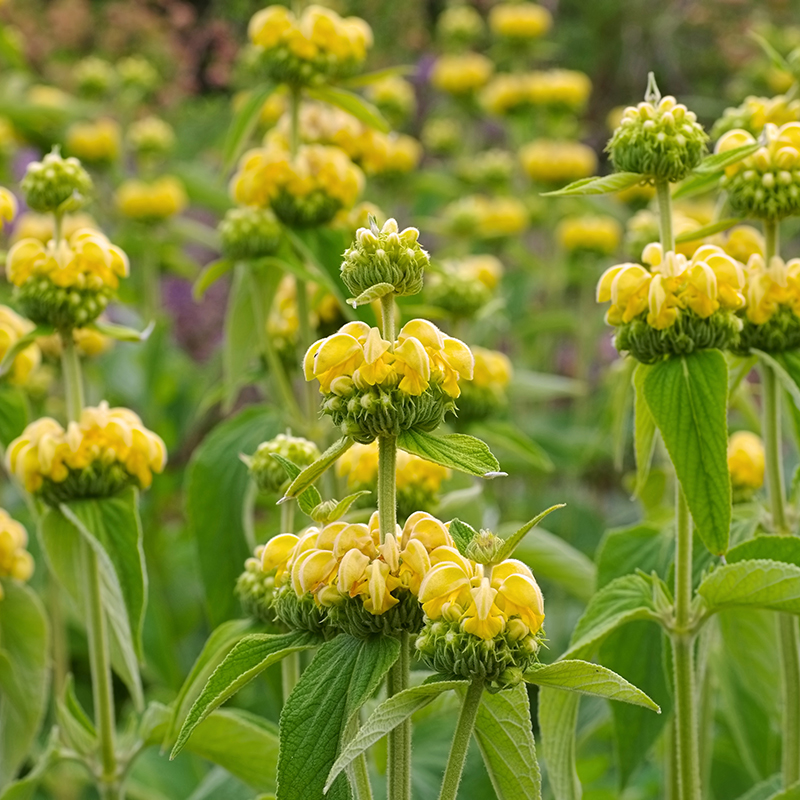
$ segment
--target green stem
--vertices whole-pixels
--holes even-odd
[[[143,315],[145,321],[153,320],[159,313],[162,306],[161,298],[160,265],[158,254],[158,244],[151,241],[146,252],[140,260],[139,267],[142,271],[142,276],[144,284]]]
[[[387,796],[388,800],[411,800],[411,720],[407,719],[391,731],[388,737],[388,791]],[[400,636],[400,655],[388,674],[387,689],[388,695],[392,696],[408,688],[410,672],[410,647],[408,632],[403,631]]]
[[[84,403],[83,383],[79,358],[74,342],[72,329],[59,331],[62,346],[61,355],[62,371],[63,377],[68,420],[75,421],[79,420]]]
[[[289,141],[290,153],[292,157],[296,156],[300,145],[300,128],[299,119],[302,96],[302,89],[298,86],[292,86],[290,89],[290,132]]]
[[[355,800],[373,800],[373,795],[370,781],[367,761],[365,753],[363,753],[355,759],[348,771],[348,776],[354,791]],[[358,732],[360,726],[359,715],[355,714],[352,718],[348,726],[347,735],[344,744],[352,740]]]
[[[763,416],[763,428],[767,485],[774,532],[788,534],[785,506],[785,494],[780,435],[781,426],[780,417],[780,395],[774,370],[767,366],[762,366],[761,373]]]
[[[394,314],[395,301],[393,292],[381,297],[380,301],[381,307],[382,337],[394,345],[396,335],[395,331]]]
[[[692,595],[692,521],[682,488],[676,484],[676,521],[677,527],[675,569],[675,625],[672,633],[677,749],[678,782],[680,789],[680,800],[701,800],[698,740],[698,726],[693,656],[694,636],[689,630]]]
[[[660,237],[663,253],[675,250],[672,221],[671,198],[670,183],[666,180],[662,179],[655,182],[656,189],[660,224]]]
[[[308,289],[306,281],[296,278],[296,294],[299,325],[299,344],[302,357],[313,342],[311,327],[310,312],[308,300]],[[317,426],[317,412],[319,405],[319,396],[313,382],[305,382],[306,416],[310,438],[314,438],[314,432]]]
[[[377,498],[380,538],[383,543],[388,534],[396,535],[397,512],[396,507],[396,436],[378,436],[378,465]]]
[[[288,700],[289,696],[300,678],[301,669],[299,653],[292,653],[283,659],[281,663],[282,683],[282,690],[284,703]],[[290,501],[280,505],[280,533],[293,533],[294,527],[295,501]]]
[[[90,545],[85,541],[81,543],[83,560],[83,578],[85,582],[87,609],[87,629],[94,707],[95,723],[99,738],[101,771],[98,779],[100,795],[104,800],[119,797],[120,789],[115,747],[115,716],[112,677],[105,615],[101,593],[100,578],[96,555]]]
[[[439,800],[452,800],[456,799],[469,745],[474,727],[482,695],[484,684],[482,679],[476,678],[471,683],[466,693],[459,717],[450,752],[439,797]]]
[[[54,212],[54,228],[53,239],[57,248],[60,243],[62,238],[63,218],[63,212]]]
[[[793,615],[779,614],[779,625],[783,703],[783,733],[782,768],[784,789],[800,781],[800,653],[798,649],[798,623]]]
[[[769,267],[769,262],[773,256],[779,255],[779,246],[780,242],[779,227],[779,220],[769,219],[764,221],[765,249],[765,259],[767,267]]]

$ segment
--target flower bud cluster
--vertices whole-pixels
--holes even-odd
[[[77,63],[73,72],[73,77],[78,94],[91,99],[102,97],[108,93],[116,81],[116,74],[112,64],[101,58],[90,56]]]
[[[282,237],[282,229],[271,209],[245,206],[232,209],[227,212],[218,227],[221,238],[223,256],[233,260],[253,259],[273,254],[280,245]]]
[[[66,135],[65,148],[70,155],[92,164],[107,164],[113,162],[119,157],[121,148],[121,132],[119,124],[111,118],[102,118],[95,121],[74,123],[67,131]]]
[[[62,329],[83,326],[97,318],[105,308],[118,286],[120,277],[127,277],[129,270],[128,259],[124,252],[110,243],[98,230],[82,229],[73,234],[69,240],[63,239],[57,244],[53,239],[45,245],[37,239],[30,238],[17,241],[8,252],[5,269],[8,280],[17,287],[17,298],[26,316],[38,323],[49,324]]]
[[[510,152],[497,148],[492,148],[470,156],[463,156],[456,162],[455,167],[456,174],[466,183],[477,186],[496,187],[500,188],[508,184],[514,173],[517,165],[515,156]]]
[[[658,100],[644,101],[635,106],[625,109],[619,126],[614,133],[606,148],[617,171],[640,173],[650,179],[677,182],[686,177],[699,163],[706,151],[707,135],[697,120],[696,115],[669,95]]]
[[[524,231],[529,226],[530,216],[524,203],[515,197],[505,196],[468,195],[449,204],[443,211],[444,222],[449,231],[455,235],[483,239],[496,239],[516,235]]]
[[[749,96],[738,107],[726,109],[720,119],[716,121],[711,131],[711,137],[716,140],[728,132],[735,129],[742,129],[756,137],[760,135],[765,125],[770,124],[780,126],[790,122],[800,121],[800,100],[788,100],[786,96],[781,95],[772,98]]]
[[[514,41],[535,39],[539,38],[548,32],[552,25],[552,17],[549,11],[542,6],[531,2],[501,2],[491,8],[488,18],[489,28],[495,36]]]
[[[399,76],[390,75],[368,85],[365,90],[365,95],[387,118],[393,125],[397,126],[409,119],[415,111],[417,106],[416,97],[413,85],[407,80]]]
[[[749,500],[755,491],[759,489],[764,484],[765,464],[765,454],[763,442],[759,436],[748,431],[738,431],[730,436],[727,451],[727,462],[731,480],[734,502],[743,502]]]
[[[716,246],[704,244],[689,259],[672,251],[663,256],[660,245],[651,243],[644,251],[643,260],[651,269],[632,263],[621,264],[610,268],[601,276],[597,289],[597,302],[612,302],[605,319],[608,323],[618,328],[615,344],[619,351],[628,351],[642,363],[652,363],[667,355],[678,355],[709,348],[726,348],[736,344],[743,323],[734,313],[745,306],[745,276],[741,265]]]
[[[12,309],[4,305],[0,305],[0,362],[4,357],[7,351],[15,345],[17,341],[31,332],[35,327],[30,321],[20,316]],[[6,378],[10,383],[21,386],[26,384],[32,372],[39,366],[41,359],[40,348],[33,342],[17,354]]]
[[[471,5],[454,4],[444,9],[437,20],[436,31],[437,35],[445,45],[456,48],[472,45],[483,36],[485,26],[481,14]]]
[[[249,151],[242,158],[237,172],[232,179],[231,192],[236,201],[245,205],[262,207],[271,206],[278,218],[289,225],[304,227],[320,225],[330,221],[339,210],[353,207],[363,188],[364,178],[360,169],[351,162],[344,151],[333,146],[307,145],[300,148],[296,157],[292,158],[289,151],[275,145]]]
[[[430,431],[439,425],[447,412],[454,409],[454,400],[460,395],[459,380],[472,378],[474,360],[469,348],[459,340],[445,335],[430,321],[419,319],[408,322],[401,330],[395,343],[381,338],[379,330],[359,321],[348,323],[337,333],[313,344],[304,357],[304,367],[306,380],[318,379],[324,397],[323,412],[330,415],[343,434],[365,444],[382,435],[393,436],[413,428]]]
[[[592,148],[579,142],[560,140],[537,139],[523,146],[518,153],[524,170],[532,180],[545,184],[560,185],[593,175],[597,168],[597,156]]]
[[[287,434],[279,434],[274,438],[260,444],[250,460],[249,466],[250,474],[261,491],[276,493],[285,489],[289,482],[286,470],[272,455],[273,453],[281,456],[301,468],[308,466],[320,457],[320,451],[314,443],[302,437],[297,437]]]
[[[72,198],[74,211],[92,191],[93,185],[90,176],[75,157],[63,158],[56,150],[46,155],[41,162],[33,162],[29,164],[20,185],[27,204],[33,210],[41,213],[57,211],[64,202]]]
[[[438,265],[438,269],[430,273],[429,278],[426,283],[426,294],[429,302],[459,317],[472,317],[492,300],[503,273],[502,263],[494,255],[472,255],[457,261],[445,261]]]
[[[181,181],[173,176],[165,175],[151,182],[134,179],[127,180],[118,188],[115,197],[117,207],[125,217],[147,223],[151,223],[164,220],[182,212],[188,204],[188,197]]]
[[[485,86],[480,95],[480,102],[489,113],[499,116],[520,112],[543,106],[568,109],[574,111],[582,110],[588,100],[592,87],[590,78],[584,73],[578,71],[559,69],[541,71],[502,73],[498,74]]]
[[[135,413],[125,408],[112,408],[104,401],[97,407],[84,408],[78,421],[70,422],[66,430],[52,418],[44,417],[28,425],[22,434],[9,445],[6,455],[6,466],[23,484],[28,491],[53,504],[80,498],[109,496],[130,485],[145,489],[151,485],[153,472],[160,473],[166,464],[166,449],[161,438],[147,429]]]
[[[254,556],[249,558],[245,562],[245,568],[237,580],[235,591],[246,614],[261,622],[268,623],[273,623],[275,619],[275,612],[273,606],[275,583],[274,575],[264,571],[262,564],[264,546],[260,545],[255,550]]]
[[[467,53],[442,55],[435,63],[430,76],[431,83],[436,89],[449,94],[461,97],[472,95],[487,84],[494,70],[494,65],[490,59],[483,55],[475,52],[465,52]]]
[[[135,154],[140,157],[148,157],[163,156],[171,152],[175,144],[175,134],[173,129],[166,121],[154,116],[147,116],[132,123],[127,132],[126,137],[128,143]]]
[[[472,380],[462,382],[462,394],[459,400],[459,419],[474,420],[484,419],[504,410],[508,404],[507,389],[511,381],[513,370],[510,359],[503,353],[479,347],[472,347],[475,363]]]
[[[572,216],[564,218],[559,224],[556,230],[556,236],[563,249],[569,252],[588,251],[603,255],[611,255],[617,251],[621,242],[622,230],[620,223],[613,217],[606,215],[596,215],[592,216]]]
[[[800,213],[800,122],[792,122],[779,127],[770,123],[766,124],[761,135],[765,145],[744,159],[726,168],[722,186],[727,192],[732,207],[740,215],[764,219],[777,220]],[[716,144],[715,152],[722,153],[747,145],[755,144],[756,139],[746,130],[734,129],[723,135]]]
[[[451,155],[457,152],[463,144],[460,127],[455,120],[445,117],[435,117],[426,121],[421,132],[421,139],[427,151],[434,155],[443,156]]]
[[[262,63],[273,80],[298,85],[318,83],[327,78],[339,78],[354,74],[362,65],[373,42],[372,32],[365,20],[355,17],[343,18],[333,11],[318,5],[308,5],[298,18],[286,6],[272,5],[259,11],[251,18],[248,29],[249,38],[258,51]]]
[[[25,528],[0,507],[0,577],[9,578],[19,581],[27,581],[34,572],[34,563],[30,553],[26,550],[28,539]],[[0,600],[3,596],[2,584],[0,585]]]
[[[401,296],[417,294],[422,289],[424,269],[430,264],[428,254],[418,243],[419,230],[410,227],[400,231],[396,219],[388,219],[380,230],[375,226],[359,229],[356,233],[354,243],[344,252],[340,276],[347,288],[355,298],[373,286],[384,283],[392,285],[395,294]]]
[[[450,469],[401,450],[396,454],[396,481],[398,514],[402,519],[410,516],[414,510],[423,507],[431,508],[436,505],[443,481],[447,480],[451,474]],[[366,445],[354,444],[336,463],[336,474],[345,479],[348,491],[354,492],[368,490],[374,493],[377,486],[378,464],[378,444],[374,442]]]

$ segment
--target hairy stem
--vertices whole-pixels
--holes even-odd
[[[396,508],[396,436],[378,436],[378,479],[377,492],[380,538],[383,543],[389,533],[395,536],[397,515]]]
[[[446,768],[440,793],[439,800],[455,800],[460,782],[484,687],[483,679],[475,678],[470,684],[463,701]]]
[[[395,304],[393,292],[383,296],[380,299],[381,312],[382,334],[383,338],[394,345],[395,337],[394,308]]]
[[[411,720],[407,719],[391,731],[388,737],[388,800],[411,800]],[[403,631],[400,636],[400,655],[390,671],[387,682],[387,690],[389,697],[408,688],[410,671],[409,633]]]
[[[62,348],[61,353],[62,373],[64,382],[65,398],[67,410],[68,421],[75,421],[79,420],[84,403],[83,383],[80,362],[74,342],[72,329],[59,331]]]
[[[656,187],[660,226],[660,237],[663,253],[674,251],[675,247],[672,220],[671,198],[670,183],[666,180],[656,180]]]

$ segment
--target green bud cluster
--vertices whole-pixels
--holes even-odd
[[[292,227],[305,228],[320,226],[330,221],[342,207],[340,200],[329,195],[321,190],[316,190],[302,197],[293,195],[282,189],[271,201],[271,206],[279,220]]]
[[[753,218],[776,220],[800,214],[800,169],[775,169],[772,164],[767,164],[765,170],[759,169],[757,160],[752,158],[746,161],[746,168],[738,170],[734,174],[724,176],[721,182],[721,188],[728,192],[728,200],[736,214]]]
[[[15,298],[24,314],[30,319],[38,324],[47,324],[59,329],[71,329],[84,326],[95,320],[103,312],[114,295],[114,291],[108,287],[96,289],[84,287],[61,287],[44,277],[37,277],[30,280],[15,290]]]
[[[505,541],[500,537],[488,530],[481,529],[476,536],[474,536],[467,546],[465,554],[468,559],[484,565],[489,564],[496,563],[502,559],[501,554],[505,547]]]
[[[420,395],[409,395],[397,388],[369,386],[359,390],[351,379],[341,378],[334,382],[336,393],[327,394],[322,404],[322,411],[329,416],[343,434],[362,444],[369,444],[380,436],[397,436],[402,432],[413,428],[428,432],[435,430],[447,414],[456,410],[455,402],[438,384],[431,382],[428,388]]]
[[[250,473],[261,492],[277,493],[281,492],[288,486],[289,480],[285,469],[271,454],[277,454],[290,461],[302,469],[315,461],[321,455],[318,447],[312,442],[306,439],[285,434],[279,434],[274,438],[259,445],[255,453],[249,460]]]
[[[485,27],[483,19],[478,11],[470,5],[452,5],[442,12],[437,22],[436,33],[443,43],[457,48],[466,47],[474,43],[483,36]]]
[[[478,421],[501,414],[508,408],[508,398],[504,389],[497,385],[493,385],[482,387],[475,386],[472,382],[464,381],[461,387],[462,391],[458,401],[459,421]]]
[[[800,318],[794,312],[790,306],[781,304],[770,319],[761,324],[755,324],[745,318],[742,330],[737,344],[730,348],[735,354],[745,356],[750,355],[750,350],[755,349],[768,353],[777,353],[800,348]]]
[[[45,477],[37,495],[47,504],[55,507],[62,503],[78,499],[111,497],[131,485],[141,488],[139,481],[118,462],[107,464],[98,459],[83,469],[70,469],[65,480],[57,482]]]
[[[219,232],[221,236],[223,256],[233,260],[253,259],[274,254],[280,245],[282,237],[282,230],[273,212],[267,208],[240,207],[229,210],[219,225]]]
[[[90,56],[79,62],[75,68],[74,77],[78,95],[92,99],[101,98],[107,94],[115,82],[116,78],[116,73],[112,65],[107,61],[98,57]]]
[[[651,72],[646,101],[625,110],[620,125],[615,131],[606,148],[611,157],[615,170],[642,174],[650,179],[674,182],[682,180],[698,165],[705,154],[708,137],[703,128],[697,121],[696,115],[670,96],[661,98]]]
[[[248,558],[245,563],[245,569],[237,580],[235,591],[246,614],[261,622],[272,623],[275,619],[275,614],[272,604],[274,589],[274,576],[264,572],[261,565],[260,548],[257,548],[255,557]]]
[[[328,617],[329,609],[318,605],[311,594],[298,597],[290,584],[285,584],[274,592],[272,602],[276,618],[287,626],[291,630],[303,630],[322,635],[329,639],[338,632],[329,622]]]
[[[628,352],[641,363],[648,364],[656,363],[666,357],[686,355],[696,351],[708,349],[736,349],[743,325],[742,320],[731,311],[719,310],[707,318],[701,318],[689,309],[684,309],[673,325],[663,330],[655,329],[646,322],[646,312],[628,323],[621,325],[617,328],[614,343],[619,353]]]
[[[466,158],[457,165],[457,171],[460,177],[468,183],[480,186],[497,187],[505,186],[510,180],[516,166],[514,157],[507,151],[495,148],[473,156]]]
[[[489,303],[494,295],[494,291],[477,279],[467,279],[455,273],[445,273],[436,276],[436,280],[431,282],[426,288],[426,295],[430,303],[459,318],[471,318]]]
[[[524,673],[534,666],[539,648],[539,639],[523,625],[524,635],[517,637],[517,626],[510,625],[493,639],[484,640],[461,630],[460,623],[441,620],[433,622],[427,620],[414,645],[423,663],[437,673],[457,680],[483,678],[490,689],[495,691],[511,687],[522,681]]]
[[[441,156],[452,155],[460,150],[462,145],[461,131],[458,123],[449,118],[434,118],[426,123],[422,130],[421,137],[425,149],[434,155]]]
[[[424,270],[430,264],[428,254],[418,243],[419,230],[412,228],[407,228],[400,232],[396,220],[390,218],[380,230],[372,219],[370,229],[360,228],[357,232],[353,245],[345,251],[341,271],[341,279],[355,298],[377,284],[389,284],[394,287],[394,294],[401,296],[416,294],[422,290]]]
[[[175,134],[171,126],[163,120],[150,116],[142,119],[132,124],[127,133],[127,139],[133,151],[140,157],[151,157],[164,156],[172,150],[175,144]]]
[[[421,630],[423,622],[423,613],[417,597],[407,591],[399,590],[394,593],[400,602],[382,614],[373,614],[365,609],[362,597],[347,598],[328,609],[328,620],[333,627],[357,638],[370,638],[378,635],[395,637],[404,631],[415,635]]]
[[[35,211],[42,213],[57,211],[69,198],[74,199],[69,210],[73,211],[80,207],[93,189],[92,180],[77,158],[71,157],[64,159],[56,149],[46,155],[41,162],[31,162],[20,185],[28,206]]]

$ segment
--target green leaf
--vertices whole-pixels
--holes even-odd
[[[1,579],[0,584],[4,597],[0,602],[0,788],[4,787],[14,776],[17,770],[28,756],[43,718],[48,698],[49,672],[49,634],[46,614],[40,601],[32,589],[11,579]]]
[[[238,641],[212,674],[192,706],[182,726],[170,756],[171,761],[179,754],[197,726],[213,711],[272,664],[293,653],[312,648],[318,644],[318,638],[307,632],[296,631],[288,634],[251,634]]]
[[[39,325],[31,331],[18,339],[6,350],[0,363],[0,379],[9,372],[17,356],[28,347],[33,344],[39,337],[52,335],[55,331],[54,327],[47,325]]]
[[[0,781],[0,800],[33,800],[37,790],[47,771],[60,760],[60,752],[61,747],[58,741],[58,729],[52,728],[43,753],[38,759],[32,770],[22,779],[12,782],[3,789],[3,785]]]
[[[270,84],[265,84],[251,90],[241,108],[235,113],[225,138],[223,149],[223,162],[225,174],[229,171],[237,160],[256,127],[262,107],[269,96],[276,88]]]
[[[300,494],[297,499],[300,509],[307,515],[313,517],[313,512],[322,503],[322,498],[318,490],[314,486],[310,486]],[[301,468],[283,456],[277,453],[270,453],[271,457],[283,466],[286,471],[290,481],[296,479],[301,473]]]
[[[195,301],[201,301],[208,288],[233,269],[234,262],[226,258],[222,258],[208,264],[202,271],[193,285],[192,293]]]
[[[606,532],[598,548],[596,559],[598,574],[598,586],[602,588],[615,579],[629,575],[639,569],[645,572],[655,571],[665,575],[673,556],[674,550],[674,534],[661,526],[650,523],[642,523],[628,527],[610,530]]]
[[[774,67],[781,71],[792,73],[791,67],[781,54],[773,47],[767,39],[754,31],[750,31],[749,36],[759,45]]]
[[[212,632],[186,678],[176,698],[171,705],[172,712],[163,737],[162,747],[165,749],[173,746],[183,720],[187,717],[189,711],[213,672],[230,652],[234,645],[247,635],[255,632],[256,624],[250,619],[236,619],[222,623]]]
[[[58,506],[61,512],[80,532],[98,554],[103,551],[112,569],[111,576],[116,579],[124,602],[135,651],[139,659],[143,658],[142,643],[142,632],[147,595],[147,577],[143,544],[143,534],[138,509],[138,491],[132,487],[110,498],[71,501]]]
[[[716,350],[705,350],[686,356],[672,358],[655,364],[644,378],[644,394],[672,461],[700,537],[710,552],[717,555],[724,553],[728,547],[731,518],[731,490],[727,459],[727,366],[723,354]]]
[[[454,541],[459,552],[463,555],[467,556],[467,549],[478,533],[473,527],[456,518],[450,522],[449,531]]]
[[[511,557],[517,547],[530,530],[532,530],[538,523],[555,510],[565,507],[565,504],[557,504],[547,509],[525,524],[506,540],[501,550],[496,559],[496,563]]]
[[[240,607],[233,590],[245,560],[251,555],[245,539],[242,510],[250,478],[237,454],[254,452],[260,443],[276,435],[283,428],[272,409],[264,406],[252,406],[220,424],[209,433],[193,454],[187,470],[185,491],[188,526],[196,544],[200,571],[205,591],[207,613],[213,626],[239,614]]]
[[[341,634],[320,648],[311,664],[306,668],[283,708],[280,721],[281,746],[278,767],[278,787],[277,796],[279,800],[321,800],[327,778],[337,757],[338,750],[349,720],[376,691],[399,654],[400,643],[398,639],[385,637],[363,640]],[[350,797],[346,777],[340,776],[333,784],[327,797],[340,798]]]
[[[768,560],[793,564],[800,567],[800,538],[793,536],[771,535],[759,535],[730,549],[726,555],[726,563],[731,564],[746,560]]]
[[[311,511],[310,515],[315,522],[325,525],[338,520],[347,513],[354,502],[364,496],[372,493],[368,490],[362,490],[346,497],[339,501],[335,501],[321,502]],[[305,491],[304,495],[310,491],[310,489]]]
[[[551,473],[555,468],[549,455],[544,448],[511,423],[503,420],[489,420],[469,425],[473,435],[482,440],[486,441],[492,450],[496,449],[502,453],[504,449],[512,456],[519,458],[527,466],[545,473]]]
[[[88,534],[83,520],[77,520],[73,509],[70,520],[60,509],[46,508],[39,521],[40,538],[50,569],[76,604],[83,618],[87,613],[87,597],[84,577],[86,548],[90,547],[96,556],[100,578],[100,591],[109,631],[112,667],[126,685],[137,709],[141,709],[144,703],[134,632],[131,626],[131,615],[115,565],[96,535]],[[130,605],[134,618],[137,614],[136,579],[126,575]],[[132,529],[126,524],[126,552],[132,552]],[[86,516],[102,515],[102,511],[84,509]],[[109,520],[122,511],[119,507],[109,514]],[[136,564],[122,567],[124,571],[137,569]],[[103,502],[98,500],[77,501],[88,504]],[[135,559],[139,560],[138,546]],[[100,535],[107,533],[104,528]]]
[[[390,132],[390,126],[381,113],[374,105],[355,93],[339,88],[325,86],[306,89],[307,95],[311,98],[337,107],[349,113],[369,127],[385,133]]]
[[[410,717],[417,711],[430,703],[443,692],[459,688],[466,685],[467,681],[438,681],[433,683],[427,683],[404,690],[388,698],[375,709],[353,739],[348,742],[334,763],[327,778],[324,791],[328,791],[334,781],[353,761],[370,747]]]
[[[538,716],[541,735],[541,744],[551,790],[556,800],[581,800],[582,793],[581,785],[576,772],[576,738],[575,734],[580,698],[580,694],[552,689],[544,688],[539,691],[539,703]]]
[[[498,800],[541,800],[541,777],[536,755],[527,690],[522,683],[512,688],[495,694],[484,692],[478,712],[474,734]]]
[[[350,77],[342,81],[342,85],[351,88],[356,88],[366,86],[381,81],[387,77],[404,76],[412,74],[416,71],[416,67],[412,65],[398,65],[382,69],[364,73]]]
[[[769,354],[753,348],[751,352],[755,354],[761,362],[773,371],[784,390],[791,396],[796,408],[800,409],[800,354],[796,351],[786,351],[782,353]]]
[[[303,470],[292,482],[279,502],[282,503],[301,494],[309,487],[325,472],[349,449],[353,446],[354,441],[348,437],[342,437],[335,442],[314,462]]]
[[[151,321],[143,331],[138,331],[128,327],[99,320],[85,327],[87,327],[113,339],[124,342],[138,343],[146,341],[154,330],[155,322]]]
[[[754,142],[727,151],[709,156],[702,161],[695,169],[695,172],[699,174],[720,173],[727,167],[741,161],[758,150],[763,145],[758,142]],[[724,230],[723,227],[718,230]]]
[[[348,299],[347,303],[354,308],[371,303],[395,292],[395,288],[393,284],[387,283],[379,283],[370,287],[356,297]]]
[[[636,481],[634,496],[638,496],[645,485],[649,474],[656,441],[656,425],[649,407],[645,398],[644,381],[651,367],[640,363],[636,367],[633,377],[634,393],[634,445],[636,460]]]
[[[18,436],[22,433],[28,421],[28,403],[26,395],[20,387],[0,385],[0,447],[5,448]]]
[[[98,743],[96,729],[77,699],[74,692],[74,682],[71,673],[67,678],[62,698],[58,698],[56,702],[56,720],[60,728],[62,737],[67,745],[77,752],[86,755],[95,752]]]
[[[721,177],[721,173],[705,173],[691,176],[682,182],[678,188],[672,194],[672,200],[683,199],[708,192],[717,188]]]
[[[600,665],[580,660],[562,660],[548,665],[539,665],[525,673],[524,680],[529,683],[561,689],[591,696],[595,696],[646,707],[660,714],[660,707],[642,691],[614,672]]]
[[[491,478],[506,475],[499,472],[499,464],[485,443],[474,437],[464,434],[447,434],[440,436],[417,430],[406,430],[397,437],[397,445],[400,449],[446,467],[480,477]]]
[[[724,609],[745,607],[752,608],[762,608],[791,613],[800,613],[800,566],[764,559],[743,561],[718,567],[701,582],[696,592],[705,600],[705,616]]]
[[[586,178],[574,182],[559,190],[543,193],[542,196],[572,196],[601,195],[621,191],[642,182],[645,178],[641,174],[626,172],[618,172],[607,176]]]
[[[715,234],[746,222],[746,218],[728,218],[699,228],[687,231],[675,238],[676,245],[687,242],[692,242],[712,236]]]

